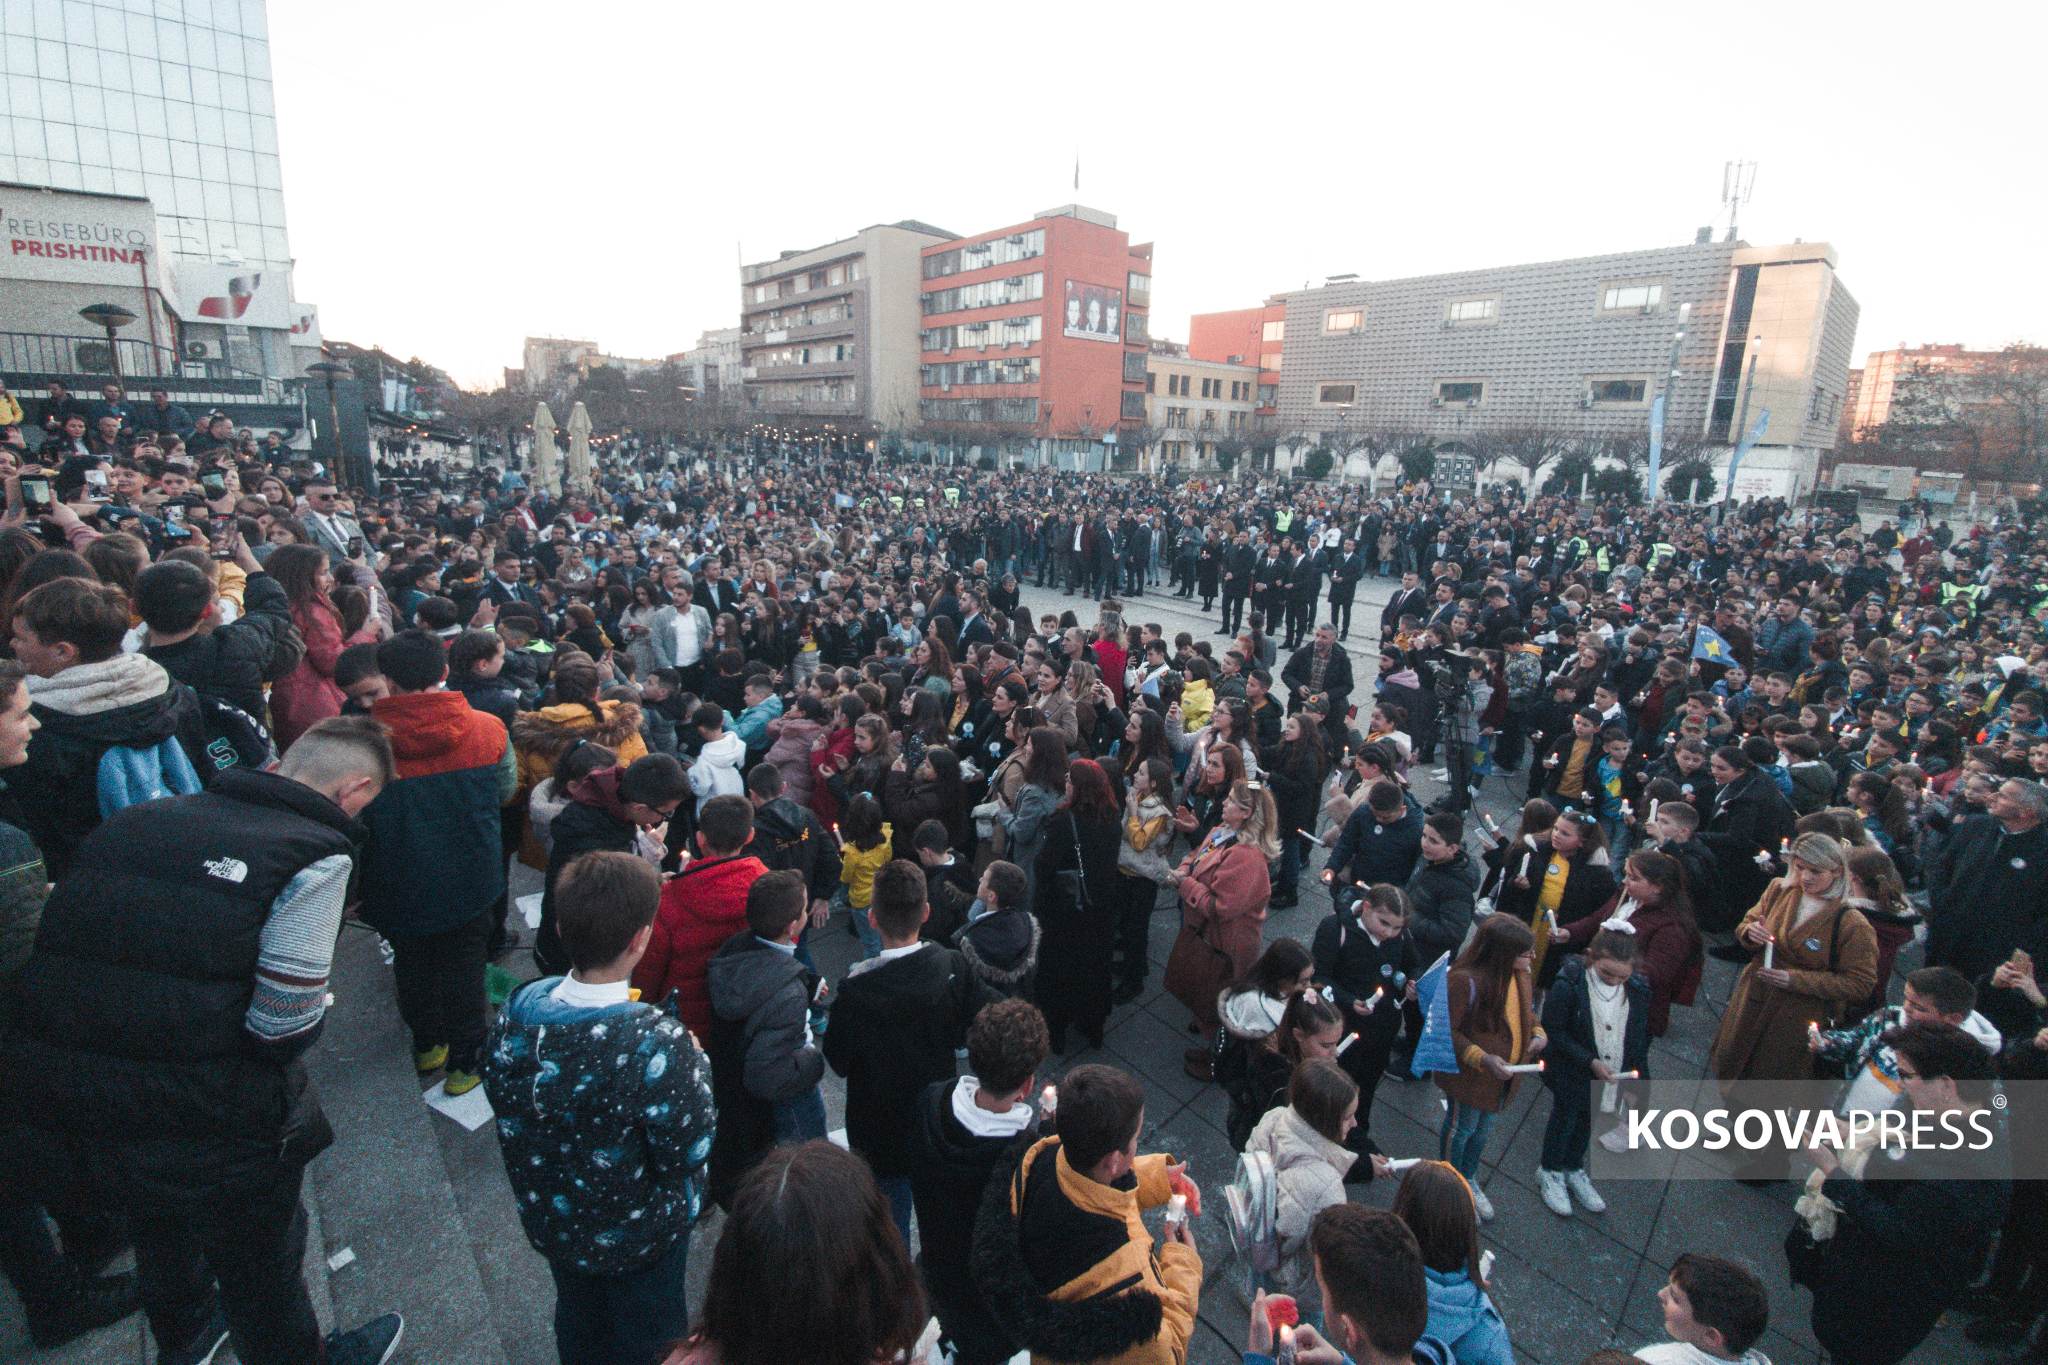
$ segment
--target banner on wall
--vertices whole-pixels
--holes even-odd
[[[155,212],[148,200],[0,185],[0,279],[134,286],[160,285]]]
[[[1069,280],[1066,284],[1064,333],[1067,337],[1120,343],[1122,339],[1122,289]]]
[[[180,261],[174,268],[179,294],[190,320],[290,331],[300,316],[289,296],[289,272],[249,266]]]
[[[317,349],[321,346],[321,333],[317,306],[293,302],[289,305],[292,322],[288,332],[290,345]]]

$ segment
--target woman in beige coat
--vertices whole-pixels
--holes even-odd
[[[1790,846],[1788,874],[1773,881],[1738,926],[1737,940],[1754,954],[1735,984],[1711,1052],[1711,1071],[1728,1097],[1745,1081],[1806,1080],[1814,1074],[1806,1034],[1810,1025],[1829,1028],[1842,1009],[1868,997],[1876,982],[1877,941],[1874,929],[1860,911],[1843,903],[1849,886],[1843,845],[1828,835],[1808,832]]]

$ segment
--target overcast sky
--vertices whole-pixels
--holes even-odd
[[[1224,9],[1176,4],[689,5],[650,0],[354,0],[342,5],[276,0],[268,7],[297,298],[320,304],[325,335],[432,360],[469,385],[494,386],[528,334],[591,338],[616,355],[663,356],[738,318],[737,262],[828,242],[873,222],[917,218],[963,234],[1004,226],[1074,199],[1114,213],[1136,241],[1156,242],[1153,335],[1185,339],[1189,313],[1244,306],[1335,272],[1386,278],[1682,243],[1717,215],[1724,160],[1761,163],[1740,227],[1747,241],[1830,240],[1862,312],[1855,354],[1904,343],[2048,341],[2048,274],[2035,60],[2048,33],[2048,9],[2032,4],[1888,12],[1844,4],[1389,6],[1269,4]]]

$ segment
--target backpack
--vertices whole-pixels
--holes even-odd
[[[149,749],[114,745],[103,751],[97,767],[96,788],[102,820],[129,806],[169,796],[197,794],[202,787],[194,767],[175,738],[167,738]]]
[[[1525,703],[1535,698],[1542,684],[1542,669],[1540,657],[1525,650],[1517,650],[1508,655],[1505,666],[1508,698],[1511,703]]]
[[[1270,1156],[1264,1152],[1248,1152],[1240,1155],[1231,1184],[1224,1191],[1226,1223],[1232,1249],[1245,1277],[1240,1289],[1248,1303],[1265,1277],[1277,1269],[1281,1258],[1277,1231],[1278,1199],[1277,1172]]]

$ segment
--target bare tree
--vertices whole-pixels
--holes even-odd
[[[1528,485],[1533,489],[1538,485],[1544,472],[1574,449],[1577,438],[1552,428],[1536,425],[1521,425],[1490,433],[1477,433],[1464,439],[1464,443],[1475,448],[1475,454],[1490,449],[1496,462],[1508,464],[1526,474]]]
[[[2017,476],[2038,482],[2048,475],[2048,348],[2017,342],[2003,349],[1993,362],[1975,368],[1969,376],[1965,391],[1981,411],[1989,448],[1996,452],[1999,464]]]

